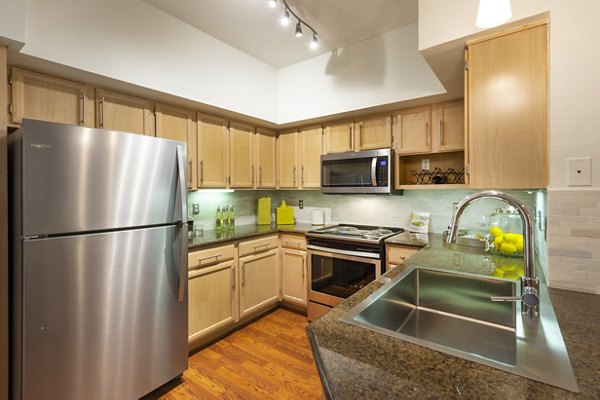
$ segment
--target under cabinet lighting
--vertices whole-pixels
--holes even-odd
[[[314,28],[313,28],[295,13],[289,6],[286,0],[281,0],[285,8],[284,10],[284,14],[281,18],[280,21],[283,26],[288,26],[290,22],[290,14],[297,19],[297,23],[295,27],[295,36],[299,38],[303,36],[302,25],[309,29],[313,34],[312,40],[309,45],[312,50],[318,48],[318,34]],[[277,5],[277,0],[268,0],[269,7],[275,8]]]
[[[479,0],[479,6],[476,21],[476,26],[480,28],[491,28],[502,24],[510,19],[512,15],[510,0]]]

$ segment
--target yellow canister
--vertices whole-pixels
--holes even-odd
[[[271,198],[267,197],[263,197],[258,199],[257,208],[257,225],[271,225]]]

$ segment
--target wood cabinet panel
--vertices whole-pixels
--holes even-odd
[[[430,127],[431,111],[430,106],[425,106],[399,111],[393,115],[393,146],[397,154],[415,154],[429,152],[432,150],[431,142],[431,131]]]
[[[356,120],[354,125],[355,135],[356,133],[355,146],[356,150],[364,150],[386,148],[390,148],[392,145],[392,134],[391,115],[380,115],[361,118]]]
[[[188,110],[164,104],[156,103],[156,136],[163,138],[185,142],[187,143],[187,173],[188,189],[197,189],[197,157],[196,128],[196,121],[195,112]]]
[[[232,325],[238,320],[236,261],[232,260],[210,267],[202,268],[189,272],[189,286],[188,297],[189,301],[188,316],[188,341],[192,342]]]
[[[300,250],[306,250],[307,246],[307,242],[305,236],[303,235],[281,234],[281,247],[286,248]]]
[[[254,128],[248,125],[235,122],[230,122],[229,132],[230,140],[230,188],[254,188]]]
[[[303,306],[307,306],[307,293],[308,289],[307,282],[307,253],[306,251],[283,248],[281,257],[282,283],[281,289],[282,295],[282,300]]]
[[[236,247],[232,244],[227,244],[229,245],[215,247],[192,252],[188,253],[188,268],[193,269],[201,267],[205,267],[210,265],[234,259],[236,255]]]
[[[547,27],[543,24],[492,38],[468,44],[468,69],[467,73],[469,174],[471,188],[545,188],[548,184],[548,156]]]
[[[324,128],[324,149],[326,153],[335,153],[353,151],[354,147],[353,121],[341,121],[333,123],[326,124]]]
[[[272,304],[276,304],[279,300],[279,277],[278,250],[274,249],[260,254],[244,257],[239,259],[240,273],[240,318],[253,314]]]
[[[278,247],[278,235],[269,235],[271,236],[266,236],[256,239],[244,241],[240,242],[238,250],[239,258],[247,255],[255,254],[269,250],[274,249]]]
[[[278,188],[294,188],[298,187],[297,173],[298,171],[298,131],[289,131],[280,133],[277,139],[278,172]]]
[[[155,123],[153,111],[154,107],[154,103],[149,100],[102,89],[96,89],[96,126],[101,128],[145,135],[155,136]]]
[[[320,125],[315,127],[309,127],[301,129],[299,133],[299,137],[300,147],[299,151],[300,167],[300,188],[319,188],[321,179],[321,167],[320,158],[323,153],[323,130]]]
[[[68,124],[94,127],[93,89],[85,84],[17,68],[13,66],[10,71],[11,96],[12,100],[10,117],[13,124],[21,124],[24,118],[34,119]]]
[[[464,149],[465,138],[464,119],[465,121],[464,107],[464,103],[462,99],[457,101],[434,105],[432,110],[433,130],[432,135],[436,138],[435,142],[434,151],[442,152],[445,151],[455,151]]]
[[[257,188],[276,188],[276,175],[277,170],[276,166],[277,162],[276,153],[276,139],[275,132],[263,129],[257,129],[256,138],[256,153],[255,180]]]
[[[411,257],[421,249],[419,248],[408,246],[394,245],[388,244],[386,248],[387,250],[387,255],[386,260],[388,264],[402,265]]]
[[[198,188],[224,188],[228,186],[229,174],[229,133],[227,127],[227,120],[206,114],[198,113],[197,117],[198,175]]]

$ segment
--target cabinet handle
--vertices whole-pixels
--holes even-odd
[[[254,186],[255,180],[254,169],[255,171],[254,165],[252,165],[251,168],[251,180],[252,186]]]
[[[199,175],[200,181],[202,184],[203,180],[203,160],[199,162],[200,171]]]
[[[263,248],[267,249],[269,245],[267,242],[266,244],[265,244],[254,246],[254,251],[256,251],[258,249]]]
[[[359,143],[361,150],[363,146],[363,124],[362,121],[359,125]]]
[[[429,122],[426,122],[425,125],[425,143],[428,147],[429,145],[429,137],[428,133],[429,129]]]
[[[306,258],[305,257],[302,257],[302,276],[303,280],[305,276],[305,272]]]
[[[353,127],[351,123],[349,126],[349,147],[352,151],[353,147],[353,145],[352,141],[353,137]]]
[[[104,97],[101,97],[99,101],[99,127],[102,128],[104,127],[104,118],[103,111],[104,101]]]
[[[192,177],[193,171],[192,167],[193,165],[193,161],[191,158],[188,162],[188,167],[189,183],[191,186],[193,178]]]
[[[296,187],[296,166],[294,166],[293,169],[293,186]]]
[[[245,286],[245,282],[246,272],[245,264],[243,264],[241,265],[242,273],[242,286]]]
[[[444,127],[443,120],[441,119],[439,120],[440,132],[440,144],[444,145]]]
[[[263,186],[262,185],[262,166],[259,166],[259,185]]]
[[[301,186],[304,186],[304,165],[302,165],[301,170]]]
[[[233,266],[231,267],[232,275],[232,288],[235,289],[236,283],[236,274],[235,267]]]
[[[301,244],[297,242],[290,242],[284,241],[283,246],[286,247],[294,247],[299,249],[301,246]]]
[[[223,254],[219,254],[217,255],[211,256],[204,258],[198,260],[199,265],[200,264],[204,261],[212,259],[214,259],[214,261],[217,261],[219,257],[223,256]]]
[[[80,120],[79,125],[83,126],[84,125],[85,115],[85,98],[84,93],[81,93],[80,96],[80,101],[81,105],[80,110]]]

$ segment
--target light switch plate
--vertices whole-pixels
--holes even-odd
[[[197,203],[193,203],[192,206],[192,214],[195,215],[199,214],[199,204]]]
[[[430,160],[428,159],[423,159],[422,162],[422,170],[430,170]]]
[[[591,177],[591,157],[585,157],[581,158],[567,158],[568,170],[568,186],[591,186],[592,182]]]

